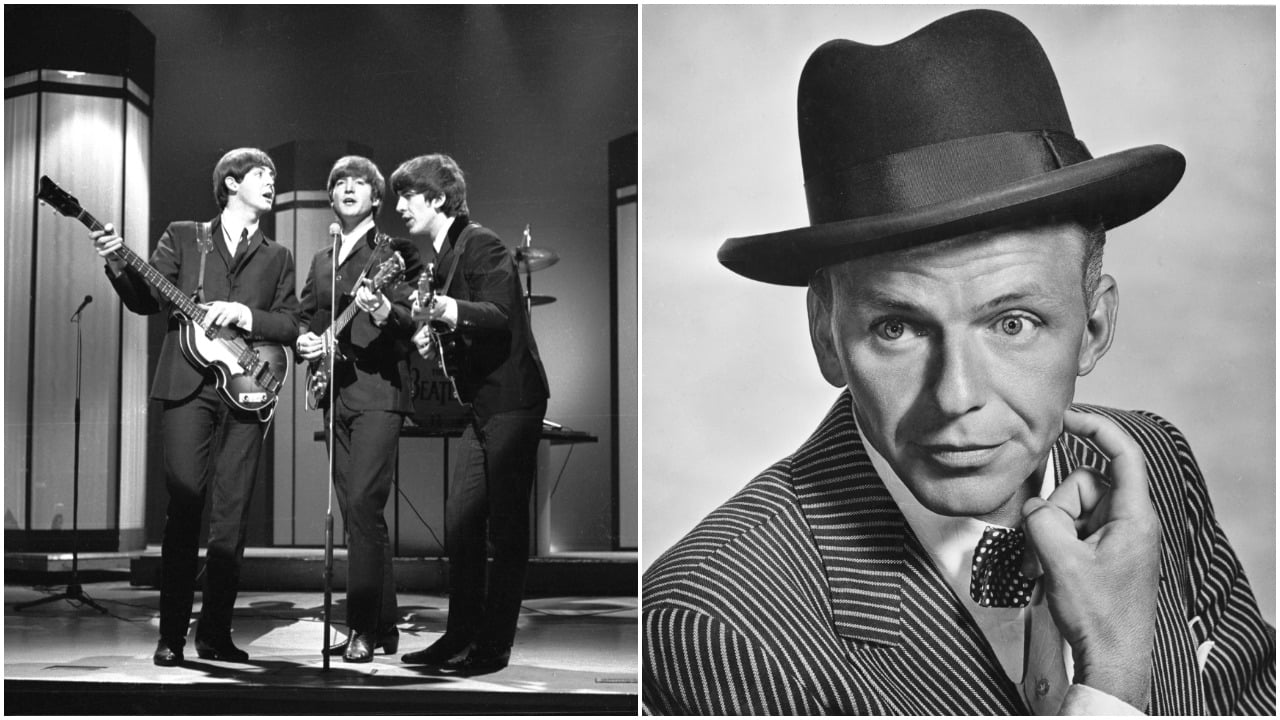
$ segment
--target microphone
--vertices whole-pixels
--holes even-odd
[[[336,222],[330,224],[328,232],[334,245],[336,246],[340,244],[342,235],[341,226]]]
[[[74,312],[69,320],[69,323],[75,321],[85,307],[93,301],[93,297],[87,294]]]

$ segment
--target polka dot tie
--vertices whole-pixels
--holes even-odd
[[[1024,576],[1019,569],[1026,538],[1022,530],[987,526],[973,556],[970,595],[977,604],[984,607],[1024,607],[1028,604],[1035,581]]]

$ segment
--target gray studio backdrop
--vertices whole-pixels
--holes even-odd
[[[1206,476],[1217,514],[1242,559],[1265,615],[1275,622],[1275,8],[1269,7],[1007,6],[1039,38],[1056,70],[1077,135],[1096,156],[1158,142],[1180,149],[1188,160],[1186,176],[1170,198],[1145,217],[1110,234],[1104,269],[1118,280],[1121,300],[1118,336],[1108,356],[1078,386],[1076,400],[1159,413],[1186,432]],[[643,301],[643,562],[645,566],[762,469],[796,449],[838,394],[820,378],[807,335],[804,289],[767,286],[740,278],[716,264],[715,251],[726,237],[793,228],[807,223],[795,122],[795,83],[811,50],[834,37],[878,44],[896,41],[961,6],[739,7],[645,6],[643,13],[642,165]]]

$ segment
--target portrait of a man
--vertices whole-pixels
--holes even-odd
[[[871,8],[649,8],[645,18],[645,100],[644,548],[642,702],[653,714],[1274,714],[1274,8],[1011,8],[1006,11],[884,6]]]

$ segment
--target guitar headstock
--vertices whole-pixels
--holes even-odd
[[[65,216],[72,217],[77,217],[82,211],[79,201],[54,183],[48,176],[41,176],[39,183],[37,199],[46,203]]]
[[[371,287],[374,292],[380,291],[388,285],[394,282],[403,274],[405,267],[402,255],[397,251],[387,260],[380,264],[370,282]]]

